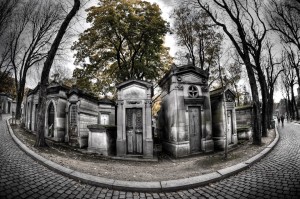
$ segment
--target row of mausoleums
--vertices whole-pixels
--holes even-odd
[[[15,111],[16,103],[11,96],[5,93],[0,93],[0,108],[2,111],[2,113],[7,114],[11,114]]]
[[[158,137],[164,151],[176,157],[188,156],[194,154],[224,149],[226,143],[230,146],[235,146],[238,142],[234,95],[228,88],[225,92],[221,89],[209,92],[208,87],[208,73],[191,65],[186,65],[179,67],[173,67],[162,79],[159,83],[162,90],[161,99],[161,109],[158,114],[157,126],[153,129],[152,107],[153,87],[151,83],[139,80],[130,80],[117,85],[117,100],[113,101],[106,99],[97,99],[88,94],[77,89],[67,87],[54,82],[49,85],[47,92],[47,105],[45,127],[45,136],[55,141],[66,142],[74,146],[85,148],[89,151],[108,156],[115,156],[123,158],[153,158],[154,144],[154,135]],[[38,94],[39,86],[37,88],[29,92],[25,101],[25,125],[28,130],[36,131],[36,111],[38,103]]]

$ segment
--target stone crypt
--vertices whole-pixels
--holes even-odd
[[[153,158],[153,149],[152,122],[151,108],[153,92],[153,84],[145,81],[137,80],[129,80],[118,85],[117,88],[118,93],[117,102],[117,139],[116,143],[117,149],[117,156],[120,157]]]
[[[208,72],[189,64],[183,66],[177,67],[173,65],[169,72],[159,81],[159,85],[162,89],[162,98],[161,109],[158,117],[159,117],[158,127],[163,139],[163,149],[175,157],[181,157],[202,152],[212,152],[214,149],[214,143],[212,139],[212,123],[210,99],[208,87]]]
[[[238,145],[237,132],[236,114],[235,107],[235,95],[230,89],[226,89],[220,88],[210,92],[211,105],[213,125],[212,124],[213,138],[215,145],[215,150],[224,150],[226,143],[228,147],[232,147]],[[227,143],[226,141],[227,137]]]

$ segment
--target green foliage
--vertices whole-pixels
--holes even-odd
[[[80,36],[79,41],[75,42],[72,49],[77,51],[76,56],[75,64],[82,66],[76,69],[73,75],[77,80],[77,85],[104,94],[109,91],[113,91],[114,85],[126,80],[131,79],[156,80],[167,70],[171,60],[168,53],[168,49],[163,46],[164,37],[168,30],[168,23],[162,19],[160,10],[157,4],[152,4],[148,2],[137,0],[117,0],[113,1],[107,0],[99,0],[99,6],[89,8],[87,22],[91,23],[91,27],[84,31]]]

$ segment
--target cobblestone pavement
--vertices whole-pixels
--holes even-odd
[[[281,138],[278,144],[272,152],[249,169],[219,182],[202,187],[174,192],[164,193],[149,193],[127,192],[112,190],[80,183],[56,173],[37,163],[18,148],[10,136],[4,121],[0,121],[0,198],[100,198],[173,198],[257,198],[300,198],[300,125],[292,123],[287,124],[283,127],[279,127],[279,131]]]

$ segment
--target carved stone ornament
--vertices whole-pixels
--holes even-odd
[[[226,97],[226,101],[231,102],[233,101],[232,95],[231,97],[230,94],[227,94]]]
[[[181,76],[178,76],[177,79],[178,82],[181,82],[182,80]]]
[[[201,87],[202,92],[208,92],[209,91],[208,86],[205,86]]]
[[[175,88],[179,90],[183,90],[183,85],[177,85]]]
[[[193,98],[197,98],[199,96],[199,92],[197,87],[193,85],[191,85],[190,87],[189,85],[188,92],[189,97]]]
[[[127,104],[141,104],[141,101],[127,101]]]

